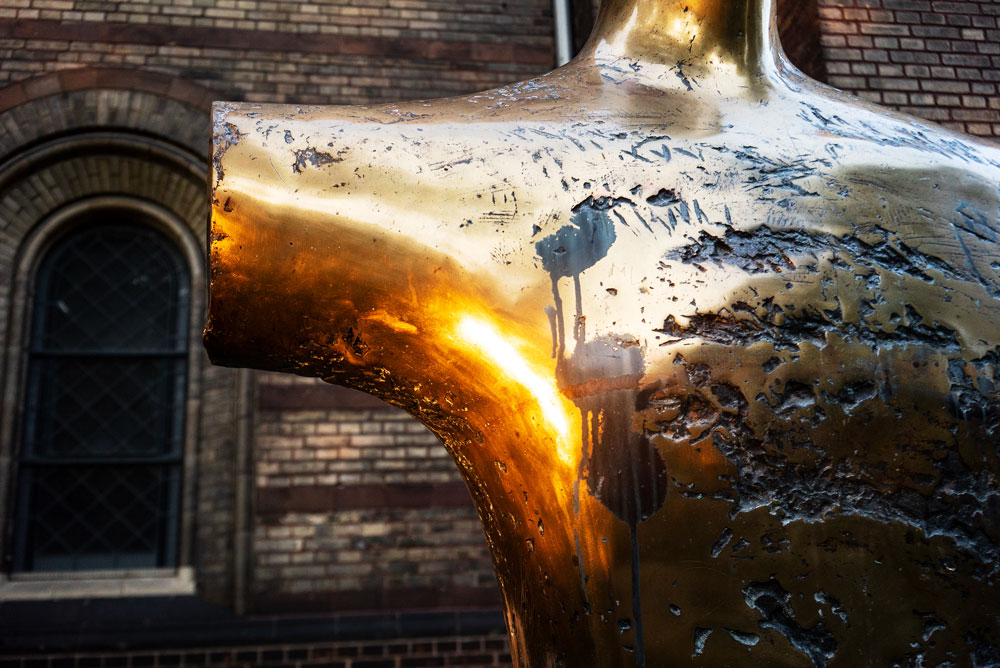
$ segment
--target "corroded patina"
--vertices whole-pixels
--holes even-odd
[[[440,435],[469,485],[491,546],[518,667],[1000,665],[1000,457],[1000,149],[864,103],[803,77],[785,62],[775,41],[770,0],[614,0],[603,4],[595,34],[573,63],[536,79],[462,98],[370,107],[314,108],[223,103],[216,107],[210,310],[205,342],[215,362],[311,375],[364,390],[406,409]]]

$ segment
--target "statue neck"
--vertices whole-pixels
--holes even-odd
[[[584,51],[640,60],[673,64],[682,61],[686,66],[712,68],[720,64],[730,64],[745,76],[756,76],[772,68],[779,48],[774,29],[774,0],[602,0],[594,31]]]

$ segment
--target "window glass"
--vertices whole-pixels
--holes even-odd
[[[42,260],[37,273],[16,506],[13,565],[16,571],[119,569],[175,566],[186,375],[189,276],[179,251],[169,239],[150,227],[109,222],[82,226],[56,243]]]

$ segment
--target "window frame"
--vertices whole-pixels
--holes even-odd
[[[186,379],[181,406],[184,424],[181,436],[180,495],[176,536],[176,567],[144,569],[88,571],[12,571],[13,563],[5,561],[0,572],[0,600],[193,594],[195,590],[193,559],[194,522],[196,499],[197,436],[200,429],[201,370],[204,353],[199,345],[205,304],[205,273],[203,251],[188,224],[172,212],[155,203],[129,196],[108,195],[87,198],[65,206],[44,218],[24,240],[16,256],[10,306],[10,338],[7,347],[5,395],[13,398],[13,419],[6,421],[0,438],[13,446],[0,453],[0,476],[6,470],[6,481],[0,481],[0,494],[4,497],[1,517],[4,557],[13,554],[13,534],[17,520],[14,500],[24,431],[25,407],[36,291],[40,264],[52,246],[79,227],[88,225],[95,217],[109,215],[153,228],[165,235],[175,246],[188,273],[189,293],[187,333]]]

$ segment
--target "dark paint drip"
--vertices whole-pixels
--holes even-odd
[[[580,275],[606,256],[617,237],[611,210],[618,204],[632,202],[622,199],[590,197],[573,208],[572,223],[536,243],[535,248],[552,281],[554,313],[550,315],[554,335],[553,348],[557,361],[556,374],[559,385],[573,400],[582,416],[582,455],[574,490],[574,512],[579,513],[579,483],[586,478],[588,492],[629,527],[632,553],[632,598],[636,667],[644,668],[646,661],[641,608],[640,563],[637,532],[638,524],[653,515],[665,502],[667,483],[665,466],[649,436],[634,432],[631,422],[639,393],[632,383],[622,383],[620,379],[641,378],[645,364],[639,348],[623,348],[614,336],[587,341]],[[574,291],[573,352],[567,358],[564,303],[558,289],[561,278],[572,278]],[[585,575],[579,537],[575,534],[582,589],[588,606]]]
[[[588,457],[587,447],[588,441],[586,437],[586,426],[584,422],[581,427],[581,456],[576,479],[573,486],[573,513],[578,516],[580,512],[580,487],[584,474],[584,465]],[[591,608],[586,585],[587,581],[580,539],[578,531],[574,527],[574,536],[577,564],[580,576],[581,588],[584,599],[585,613],[589,615]],[[555,339],[552,346],[555,350]]]
[[[638,388],[609,389],[605,386],[604,390],[582,396],[572,396],[588,428],[584,435],[588,442],[585,475],[590,493],[618,518],[631,527],[649,518],[664,504],[667,485],[666,469],[649,436],[633,430],[632,419],[639,395]],[[588,379],[640,378],[644,367],[642,355],[638,348],[621,349],[614,341],[599,339],[578,344],[572,357],[567,362],[560,381],[570,388],[579,387]]]
[[[640,560],[637,530],[637,525],[630,525],[631,551],[632,585],[633,613],[635,628],[634,632],[636,660],[636,668],[645,668],[646,663],[641,602],[640,569]]]
[[[591,267],[606,256],[617,237],[613,224],[607,212],[617,204],[618,200],[591,197],[574,207],[571,219],[572,224],[562,227],[554,234],[544,238],[536,243],[535,248],[542,261],[543,268],[548,272],[555,282],[564,277],[578,277],[587,269]]]
[[[580,576],[581,588],[584,598],[585,613],[589,615],[591,608],[586,586],[587,582],[587,577],[585,573],[581,544],[578,532],[574,529],[574,535],[576,554]],[[578,495],[579,479],[575,486]],[[578,504],[575,512],[579,513]]]
[[[558,278],[553,276],[552,283],[552,288],[555,307],[552,319],[555,325],[556,335],[556,339],[554,343],[554,357],[560,361],[564,358],[565,350],[565,325],[563,313],[563,303],[558,288]]]

